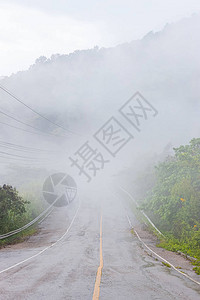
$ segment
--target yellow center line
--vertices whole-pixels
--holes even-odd
[[[100,286],[102,273],[103,263],[102,246],[102,217],[101,215],[100,226],[100,262],[97,272],[95,284],[93,295],[93,300],[98,300],[99,298],[100,290]]]

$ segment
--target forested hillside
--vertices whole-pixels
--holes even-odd
[[[170,141],[177,144],[192,139],[191,134],[198,135],[199,129],[194,125],[198,118],[197,112],[199,108],[199,56],[200,40],[199,36],[200,24],[200,18],[197,14],[189,18],[186,18],[175,24],[166,25],[162,31],[155,33],[151,32],[142,39],[110,48],[98,48],[97,46],[92,49],[77,51],[67,55],[63,54],[55,54],[48,58],[42,56],[26,71],[19,72],[1,80],[0,83],[28,104],[56,122],[61,124],[70,129],[92,133],[99,125],[125,102],[135,91],[140,91],[157,109],[159,113],[157,121],[159,125],[151,125],[152,143],[155,143],[162,148]],[[15,114],[25,121],[31,121],[33,125],[49,132],[60,131],[34,115],[24,107],[14,102],[4,92],[0,90],[1,103],[7,112]],[[10,137],[10,130],[1,124],[4,134]],[[143,133],[144,140],[150,133]]]

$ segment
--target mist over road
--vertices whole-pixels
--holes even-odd
[[[104,1],[0,0],[0,236],[0,300],[58,300],[62,299],[77,300],[116,300],[193,300],[200,299],[200,219],[200,126],[199,122],[200,102],[200,61],[199,57],[200,41],[200,0],[157,1],[153,0],[129,1]]]
[[[141,245],[137,237],[132,234],[127,219],[126,207],[111,193],[104,191],[105,195],[101,197],[99,193],[87,195],[80,195],[79,199],[64,209],[56,209],[43,223],[39,234],[33,236],[26,242],[0,250],[0,271],[5,269],[38,253],[55,242],[64,234],[71,224],[70,231],[56,244],[37,256],[5,272],[0,274],[0,299],[96,299],[93,294],[98,286],[97,271],[100,265],[100,253],[102,249],[103,268],[100,277],[100,299],[199,299],[200,291],[199,287],[173,270],[166,267],[149,255]],[[133,226],[139,224],[129,210],[129,215]],[[102,217],[102,246],[100,242],[101,219]]]

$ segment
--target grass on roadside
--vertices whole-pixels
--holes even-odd
[[[38,233],[38,229],[36,225],[34,225],[30,227],[22,232],[19,233],[13,236],[0,240],[0,249],[5,247],[9,245],[18,244],[16,243],[21,243],[26,240],[31,236],[37,233]]]

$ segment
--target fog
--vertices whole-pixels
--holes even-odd
[[[175,23],[166,25],[163,30],[155,33],[151,31],[141,39],[109,48],[101,48],[97,46],[92,49],[78,50],[68,55],[62,54],[53,54],[50,59],[42,56],[26,71],[19,72],[8,77],[1,78],[0,85],[26,104],[29,108],[23,105],[0,88],[1,117],[1,158],[1,184],[5,182],[18,186],[24,181],[29,180],[28,171],[34,179],[35,174],[32,170],[37,169],[37,176],[44,178],[53,172],[65,172],[71,174],[82,184],[99,184],[104,181],[115,180],[119,174],[132,170],[131,176],[136,176],[141,167],[150,164],[156,156],[156,160],[164,158],[162,154],[166,146],[170,144],[166,156],[174,147],[187,142],[200,134],[198,124],[200,103],[199,81],[200,15],[194,15]],[[93,134],[112,116],[119,117],[119,109],[137,90],[145,97],[158,112],[157,116],[148,118],[142,126],[142,131],[132,130],[134,137],[115,157],[110,156],[102,146],[94,139]],[[95,175],[91,183],[87,183],[87,179],[83,174],[79,176],[79,170],[70,166],[69,156],[73,155],[86,141],[90,141],[91,145],[108,157],[109,163]],[[12,177],[11,173],[21,169],[21,175]],[[44,118],[33,112],[30,108],[41,114]],[[16,119],[29,125],[25,125],[16,121]],[[126,123],[127,129],[132,127]],[[11,119],[5,113],[15,118]],[[13,127],[17,127],[27,131],[20,130]]]
[[[5,29],[0,34],[0,54],[10,59],[8,69],[3,58],[0,73],[0,292],[0,299],[131,299],[199,299],[200,247],[200,134],[199,122],[200,102],[200,62],[199,58],[200,40],[200,14],[187,15],[199,4],[194,0],[190,1],[184,0],[178,13],[179,1],[175,4],[170,1],[157,5],[158,0],[137,2],[103,1],[84,2],[54,1],[36,1],[10,0],[4,5],[0,4],[0,23]],[[21,71],[32,56],[41,54],[27,70]],[[139,36],[154,23],[152,30],[141,38],[129,40],[130,36]],[[2,76],[13,70],[19,65],[19,71],[9,76]],[[175,21],[162,25],[167,16]],[[21,57],[21,61],[14,63],[16,57]],[[179,19],[182,14],[189,17]],[[89,47],[99,41],[99,45]],[[108,12],[103,10],[109,5]]]

